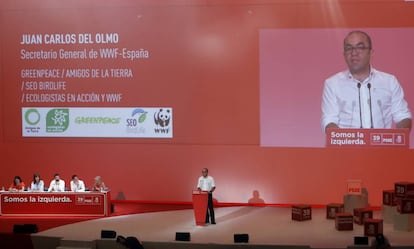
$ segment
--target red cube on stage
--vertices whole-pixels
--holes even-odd
[[[405,214],[414,213],[414,198],[399,198],[398,201],[397,207],[397,211],[402,214]]]
[[[398,197],[402,198],[409,197],[414,197],[414,182],[396,182],[395,185],[395,196]]]
[[[354,211],[354,221],[355,223],[361,225],[365,223],[363,222],[367,219],[373,218],[373,211],[366,208],[355,208]]]
[[[292,205],[292,220],[302,221],[306,220],[310,220],[312,219],[312,215],[311,206],[309,205]]]
[[[329,203],[331,204],[327,204],[326,211],[326,218],[329,219],[335,219],[337,213],[343,213],[344,211],[344,204],[340,203]]]
[[[381,219],[366,219],[364,223],[364,235],[367,236],[375,236],[380,233],[383,233],[383,220]]]
[[[335,226],[336,230],[341,231],[349,230],[353,230],[353,215],[350,213],[337,213],[335,217]]]
[[[383,190],[383,205],[392,206],[396,206],[397,204],[397,202],[395,194],[395,190]]]

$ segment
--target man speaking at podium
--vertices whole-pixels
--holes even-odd
[[[197,189],[203,191],[207,191],[208,193],[208,206],[206,212],[206,223],[209,223],[211,220],[211,224],[216,224],[215,219],[215,217],[213,205],[213,199],[212,194],[216,188],[214,178],[208,175],[208,169],[203,167],[202,172],[202,176],[200,176],[198,180]]]
[[[371,39],[368,34],[362,31],[352,31],[345,38],[343,43],[344,49],[343,56],[349,69],[338,73],[325,80],[322,98],[322,113],[321,124],[324,131],[329,128],[391,128],[394,121],[396,128],[406,128],[411,129],[412,117],[406,101],[405,102],[403,90],[395,76],[374,69],[371,64],[371,58],[373,51]]]

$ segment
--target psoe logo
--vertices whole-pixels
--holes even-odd
[[[40,121],[41,116],[38,110],[33,108],[31,109],[26,110],[25,115],[24,114],[25,121],[28,125],[32,125],[33,126],[37,125]]]
[[[46,120],[46,132],[54,133],[58,133],[66,131],[69,125],[69,109],[52,109],[47,113]]]

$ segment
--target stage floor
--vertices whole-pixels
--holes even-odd
[[[291,221],[291,208],[279,207],[255,207],[245,206],[243,207],[229,207],[215,208],[217,225],[195,226],[193,210],[166,211],[160,212],[117,216],[85,221],[58,227],[34,234],[33,236],[61,237],[65,240],[73,240],[92,241],[100,238],[101,230],[115,230],[119,236],[135,236],[145,244],[145,242],[174,242],[176,232],[189,232],[191,236],[191,243],[234,244],[233,234],[245,233],[249,234],[249,244],[266,245],[298,245],[309,246],[313,248],[345,248],[353,245],[354,236],[364,236],[363,226],[354,224],[354,231],[336,231],[334,220],[326,220],[326,210],[322,208],[312,209],[312,220],[304,221]],[[384,223],[384,233],[393,246],[407,246],[414,245],[414,231],[408,232],[394,230],[393,224]],[[381,211],[374,211],[374,218],[381,218]]]

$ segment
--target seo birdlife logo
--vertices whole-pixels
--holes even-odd
[[[127,131],[128,133],[145,134],[146,130],[144,126],[143,125],[147,118],[147,114],[148,112],[141,108],[135,108],[131,113],[129,118],[126,119],[126,125]]]

